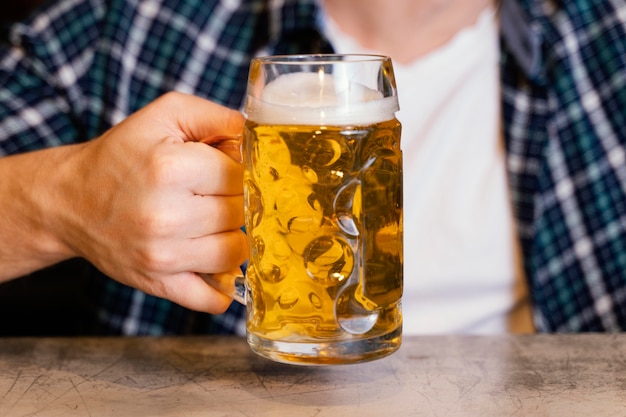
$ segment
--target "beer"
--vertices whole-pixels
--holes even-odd
[[[253,121],[247,122],[245,140],[255,164],[245,163],[246,228],[250,239],[251,253],[247,274],[251,305],[248,311],[248,332],[253,336],[274,341],[293,340],[303,343],[364,339],[383,336],[394,332],[402,324],[399,304],[402,286],[402,205],[401,156],[398,149],[399,123],[393,119],[368,126],[329,126],[261,125]]]
[[[244,138],[244,189],[246,209],[246,228],[250,243],[251,253],[246,276],[248,288],[247,328],[249,341],[254,350],[263,352],[278,346],[283,352],[270,354],[275,359],[299,362],[330,363],[367,359],[369,353],[363,353],[355,341],[382,340],[387,354],[399,347],[401,336],[401,310],[403,252],[402,241],[402,158],[400,148],[400,124],[393,114],[398,102],[364,90],[359,96],[372,95],[364,102],[354,103],[349,114],[313,111],[308,104],[282,106],[278,100],[265,97],[263,102],[249,98]],[[291,74],[275,86],[294,84],[306,90],[307,79],[315,75]]]

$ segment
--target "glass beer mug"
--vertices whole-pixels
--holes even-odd
[[[403,232],[401,126],[395,115],[398,103],[392,64],[388,57],[371,55],[299,55],[259,57],[251,61],[245,110],[247,118],[243,141],[245,223],[251,251],[246,274],[247,338],[252,351],[277,361],[313,365],[354,363],[383,357],[400,348],[402,333],[401,299],[403,280]]]

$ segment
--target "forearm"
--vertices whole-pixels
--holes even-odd
[[[68,166],[81,145],[59,147],[0,158],[0,228],[0,282],[18,277],[75,256],[59,234],[58,214],[63,210],[62,196],[66,191],[68,180]]]
[[[84,258],[109,277],[150,294],[166,298],[187,308],[212,313],[223,312],[232,300],[207,284],[198,273],[214,274],[231,271],[244,262],[248,255],[247,241],[240,229],[243,223],[243,172],[238,152],[222,152],[218,144],[238,140],[245,120],[240,113],[200,98],[178,93],[170,93],[148,105],[96,138],[80,144],[51,147],[44,150],[0,158],[0,276],[2,282],[73,257]]]

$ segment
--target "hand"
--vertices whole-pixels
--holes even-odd
[[[65,178],[71,178],[60,191],[62,204],[54,204],[57,208],[55,230],[71,253],[86,258],[103,272],[121,282],[195,310],[215,313],[225,311],[232,299],[211,288],[197,273],[212,273],[231,272],[244,262],[248,253],[247,241],[240,229],[243,223],[243,199],[242,170],[238,145],[233,146],[233,140],[240,138],[244,120],[241,114],[200,98],[176,93],[169,93],[129,117],[98,138],[82,145],[61,168]]]

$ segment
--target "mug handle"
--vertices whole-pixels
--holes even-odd
[[[236,274],[232,273],[221,273],[217,274],[199,273],[197,274],[210,285],[222,293],[233,298],[237,302],[245,306],[246,304],[246,299],[245,276],[240,273]]]

